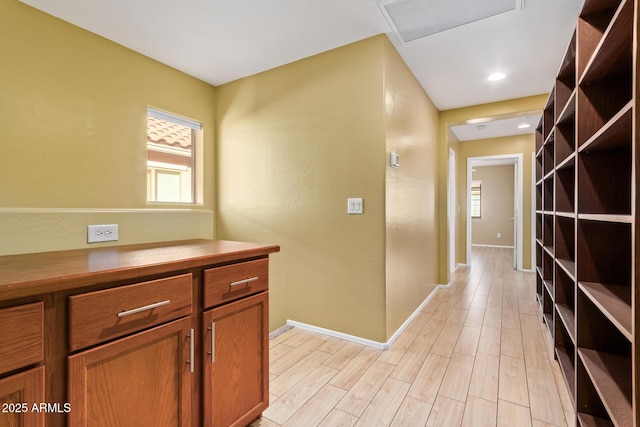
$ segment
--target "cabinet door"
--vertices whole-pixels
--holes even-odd
[[[261,415],[268,405],[268,293],[264,292],[205,312],[203,317],[206,336],[204,347],[204,425],[214,427],[245,426]]]
[[[0,381],[0,427],[40,427],[44,426],[44,413],[38,409],[40,403],[45,402],[44,389],[44,367],[39,367],[31,370],[13,375]]]
[[[69,415],[69,426],[132,427],[150,426],[159,427],[191,426],[191,366],[193,362],[192,332],[190,328],[190,318],[184,318],[68,357],[69,369],[69,397],[72,409]]]

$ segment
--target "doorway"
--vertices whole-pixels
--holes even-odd
[[[514,169],[513,178],[514,185],[513,209],[513,233],[514,269],[522,270],[523,258],[523,223],[522,219],[523,205],[523,154],[515,154],[479,157],[471,157],[467,159],[467,188],[466,249],[467,264],[471,265],[472,259],[472,244],[473,230],[472,211],[471,207],[472,203],[472,197],[473,177],[472,172],[474,167],[509,165],[513,165]]]

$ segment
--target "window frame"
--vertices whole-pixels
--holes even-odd
[[[482,182],[478,180],[474,180],[471,184],[470,194],[470,211],[472,219],[482,219]]]
[[[203,126],[201,122],[172,113],[148,106],[146,117],[147,124],[146,128],[147,142],[147,190],[146,203],[153,204],[199,205],[203,203],[203,173],[202,168]],[[149,123],[149,117],[151,117],[191,129],[191,139],[190,156],[183,156],[190,159],[190,163],[186,166],[180,162],[174,163],[167,163],[149,159],[150,152],[161,153],[178,158],[182,156],[180,148],[174,148],[169,146],[152,149],[151,145]],[[189,171],[190,188],[186,191],[180,191],[180,201],[170,200],[158,200],[157,171],[183,173]]]

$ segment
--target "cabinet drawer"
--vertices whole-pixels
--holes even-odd
[[[69,316],[70,322],[69,341],[70,351],[72,351],[115,338],[190,314],[192,310],[192,278],[191,273],[172,277],[73,296],[69,297]]]
[[[205,270],[204,275],[204,303],[205,307],[210,307],[234,300],[258,292],[268,289],[268,259],[261,259]]]
[[[0,311],[0,323],[1,327],[0,340],[0,374],[43,361],[43,345],[44,305],[40,302],[2,309]]]

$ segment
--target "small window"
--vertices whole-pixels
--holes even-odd
[[[196,190],[195,179],[196,175],[195,166],[196,149],[198,142],[202,140],[202,124],[198,122],[148,107],[147,114],[147,202],[194,203]]]
[[[481,181],[472,181],[471,190],[471,218],[481,218]]]

